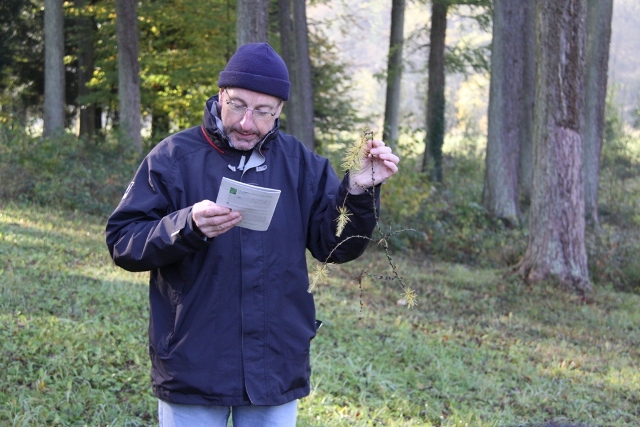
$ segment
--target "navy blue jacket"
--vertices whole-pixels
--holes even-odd
[[[338,246],[339,242],[351,235],[370,236],[375,226],[374,202],[371,194],[347,195],[347,178],[340,181],[326,159],[315,154],[293,137],[278,131],[278,126],[264,139],[250,163],[250,153],[231,148],[219,128],[217,100],[215,96],[206,103],[203,125],[178,132],[158,144],[144,159],[122,200],[109,219],[106,229],[106,241],[114,262],[128,271],[150,271],[149,297],[150,301],[149,348],[152,365],[151,375],[154,394],[160,399],[180,404],[245,405],[278,405],[307,395],[310,390],[309,344],[316,332],[314,298],[310,292],[306,258],[306,248],[318,261],[346,262],[358,257],[366,249],[367,239],[353,238]],[[206,199],[215,201],[222,176],[282,191],[269,228],[264,232],[237,227],[213,239],[203,239],[191,222],[191,209],[194,204]],[[336,218],[345,198],[347,207],[353,214],[341,237],[335,237]],[[248,162],[255,166],[239,168]]]

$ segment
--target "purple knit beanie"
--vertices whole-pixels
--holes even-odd
[[[232,87],[245,89],[260,93],[271,95],[286,101],[289,97],[290,84],[288,70],[283,60],[268,43],[252,43],[241,46],[230,59],[225,68],[219,75],[218,84],[219,88]]]

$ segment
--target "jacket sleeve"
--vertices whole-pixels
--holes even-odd
[[[180,185],[176,186],[174,172],[169,156],[150,155],[143,161],[119,204],[108,220],[106,228],[106,243],[115,264],[129,271],[145,271],[169,265],[205,247],[209,242],[204,239],[194,230],[191,218],[191,207],[176,208],[176,193],[180,193]]]
[[[365,251],[377,222],[375,217],[379,211],[379,186],[359,195],[348,194],[348,184],[349,180],[348,173],[340,183],[329,165],[317,181],[316,207],[312,212],[309,228],[307,246],[314,258],[321,262],[342,263],[350,261],[358,257]],[[350,214],[349,219],[340,236],[336,236],[337,220],[340,214],[339,209],[344,205]]]

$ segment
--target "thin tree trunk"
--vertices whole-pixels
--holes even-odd
[[[405,0],[392,0],[390,40],[387,69],[387,78],[386,97],[383,139],[390,146],[395,147],[398,140],[398,133],[401,95],[403,40],[405,4]]]
[[[282,48],[282,55],[289,71],[291,86],[290,99],[285,105],[286,131],[300,140],[311,150],[315,150],[313,93],[306,13],[306,5],[305,0],[278,0],[279,10],[280,41]]]
[[[130,141],[136,152],[142,154],[140,84],[138,53],[137,8],[137,0],[116,0],[118,55],[118,69],[119,125],[125,135]]]
[[[102,114],[103,110],[100,106],[96,106],[95,109],[96,110],[94,118],[94,126],[96,130],[96,134],[97,134],[103,129],[102,120]]]
[[[44,117],[43,135],[47,137],[64,130],[65,124],[65,78],[64,55],[64,17],[62,0],[45,0],[44,21],[45,60]]]
[[[237,14],[236,37],[237,47],[250,43],[264,42],[268,42],[268,22],[269,0],[237,0]]]
[[[78,103],[80,109],[79,120],[80,121],[79,134],[81,136],[93,137],[96,132],[96,106],[92,103],[87,103],[82,99],[92,92],[87,86],[93,76],[94,66],[94,48],[93,44],[94,28],[91,18],[82,14],[78,19],[78,69],[77,73],[78,83],[78,96],[80,100]],[[75,6],[83,13],[83,9],[85,5],[85,0],[75,0]]]
[[[596,227],[599,227],[598,206],[598,195],[600,171],[600,159],[603,139],[607,85],[608,62],[611,37],[611,28],[613,8],[613,0],[588,0],[587,21],[587,53],[586,98],[584,128],[583,136],[584,140],[584,173],[585,195],[585,214],[587,223]]]
[[[426,143],[422,169],[425,172],[429,170],[429,159],[433,160],[433,167],[431,171],[432,180],[436,182],[442,182],[443,178],[442,161],[442,147],[444,142],[445,124],[445,65],[444,60],[448,5],[445,0],[433,0],[430,39],[430,49],[428,63],[428,84],[426,130]]]
[[[522,121],[520,141],[520,171],[519,175],[520,189],[520,195],[521,199],[526,206],[530,205],[531,192],[533,169],[533,140],[534,118],[535,80],[535,0],[527,0],[523,2],[522,7],[526,16],[523,29],[524,45],[524,59],[523,73],[524,71],[521,106]]]
[[[488,137],[483,195],[483,203],[491,215],[504,221],[510,226],[517,226],[519,222],[519,172],[520,153],[526,126],[532,126],[527,121],[533,119],[526,116],[526,106],[524,102],[526,85],[525,78],[527,33],[522,30],[526,25],[526,20],[534,16],[527,16],[525,5],[507,0],[494,0],[493,36],[492,41],[490,92],[488,121]]]
[[[285,126],[285,130],[291,135],[296,136],[299,132],[298,124],[302,121],[300,116],[301,111],[293,107],[300,103],[300,95],[297,89],[297,74],[293,71],[296,69],[293,24],[291,0],[278,0],[278,7],[279,27],[281,50],[282,57],[289,71],[291,86],[290,94],[288,102],[284,104]]]
[[[536,7],[536,95],[534,111],[534,153],[533,178],[528,247],[516,270],[525,280],[533,282],[553,278],[576,291],[589,291],[591,287],[588,275],[585,237],[584,200],[582,174],[582,148],[581,123],[583,116],[585,86],[586,0],[538,0]]]
[[[300,94],[300,104],[292,107],[299,108],[302,112],[302,116],[301,131],[298,137],[307,147],[313,150],[315,149],[313,92],[311,70],[311,64],[309,50],[309,42],[305,0],[293,0],[293,17],[295,41],[296,62],[297,66],[293,71],[297,76],[297,89]]]

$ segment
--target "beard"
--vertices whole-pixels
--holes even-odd
[[[238,126],[229,126],[231,127],[224,126],[223,129],[233,148],[243,151],[248,151],[253,149],[265,136],[256,131],[251,131],[245,132]]]

